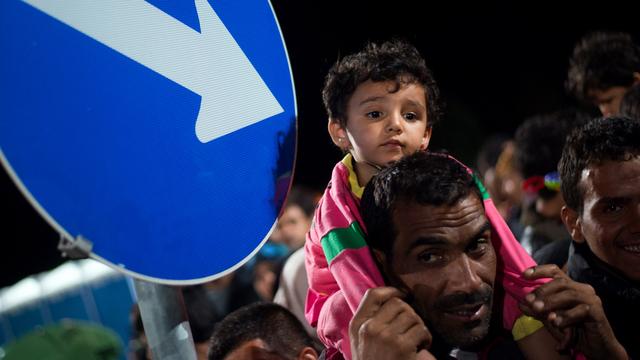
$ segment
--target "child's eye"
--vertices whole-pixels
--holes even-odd
[[[366,113],[367,117],[375,119],[380,118],[382,116],[382,112],[378,111],[372,111],[370,112]]]
[[[413,113],[407,113],[404,115],[405,119],[410,120],[416,120],[418,118],[417,114]]]

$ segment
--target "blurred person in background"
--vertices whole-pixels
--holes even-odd
[[[285,262],[280,278],[279,286],[274,298],[274,302],[283,306],[293,313],[300,321],[314,341],[317,341],[317,334],[315,329],[309,325],[304,315],[306,297],[309,286],[305,264],[305,255],[303,247],[294,251]],[[280,220],[283,231],[280,233],[286,233],[291,234],[291,238],[296,239],[295,243],[304,242],[313,218],[313,214],[319,195],[308,189],[299,187],[293,189],[288,199],[285,211]],[[292,209],[294,210],[295,220],[285,215]]]
[[[193,339],[198,360],[206,360],[209,347],[209,340],[216,324],[223,318],[218,312],[215,305],[208,295],[205,287],[201,285],[182,287],[184,303]],[[131,310],[132,339],[129,343],[129,353],[128,358],[132,360],[149,360],[153,358],[147,340],[139,308],[137,304]]]
[[[496,175],[500,180],[500,190],[504,197],[504,201],[502,207],[505,211],[505,220],[516,238],[520,239],[524,230],[521,220],[523,193],[521,186],[522,181],[522,177],[516,166],[515,157],[515,145],[513,139],[510,139],[505,142],[504,148],[498,159],[496,166]]]
[[[640,121],[640,84],[637,84],[627,91],[622,100],[620,110],[621,115],[631,118],[635,120]]]
[[[516,163],[523,179],[522,186],[525,196],[522,206],[522,215],[521,220],[525,228],[520,239],[521,244],[530,255],[540,264],[552,263],[562,267],[566,261],[570,242],[570,237],[562,223],[560,214],[562,208],[565,204],[560,189],[560,179],[557,171],[557,167],[566,138],[572,129],[586,121],[587,116],[573,109],[568,109],[532,117],[525,120],[518,128],[515,135],[516,157]],[[543,247],[553,243],[550,247],[542,251]]]
[[[570,62],[566,84],[566,89],[579,100],[597,107],[604,117],[619,114],[621,101],[626,91],[636,84],[640,82],[640,48],[628,33],[614,32],[594,32],[586,35],[576,44]]]

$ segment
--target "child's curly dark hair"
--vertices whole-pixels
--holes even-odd
[[[433,125],[440,119],[442,110],[439,89],[423,58],[414,46],[404,41],[398,40],[392,40],[380,44],[372,43],[367,44],[363,50],[338,60],[328,72],[322,94],[325,107],[329,117],[344,127],[347,122],[346,111],[347,103],[358,86],[369,79],[375,82],[386,81],[395,81],[399,85],[403,83],[419,83],[425,88],[426,97],[428,125]]]

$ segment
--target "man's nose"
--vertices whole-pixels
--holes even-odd
[[[465,254],[461,256],[459,260],[451,265],[455,267],[450,275],[449,282],[449,291],[454,292],[471,293],[476,292],[482,288],[483,281],[478,272],[478,265]]]

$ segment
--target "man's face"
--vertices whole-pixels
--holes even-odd
[[[628,88],[623,86],[614,86],[603,90],[597,89],[592,89],[588,91],[588,96],[599,109],[601,111],[602,115],[606,117],[615,115],[619,113],[620,105],[623,98]]]
[[[285,209],[278,221],[278,228],[282,241],[291,248],[298,248],[304,245],[306,234],[311,226],[311,219],[307,216],[300,206],[296,205],[288,205]]]
[[[560,192],[554,192],[556,193],[547,194],[546,196],[542,196],[538,195],[536,198],[535,208],[537,213],[546,219],[554,220],[558,221],[561,226],[561,218],[560,216],[562,208],[565,204],[564,200]]]
[[[383,258],[386,267],[385,271],[389,277],[401,284],[393,284],[409,290],[414,297],[416,310],[423,318],[431,330],[437,333],[451,345],[463,348],[472,346],[481,340],[488,334],[490,321],[496,268],[496,256],[490,240],[491,230],[480,199],[474,193],[452,206],[426,206],[411,202],[399,202],[393,215],[393,219],[397,232],[390,260]]]
[[[584,195],[583,210],[579,217],[578,226],[573,235],[574,239],[579,242],[586,241],[594,254],[603,261],[621,272],[631,280],[640,281],[640,224],[640,157],[637,156],[627,161],[607,161],[601,164],[593,165],[584,170],[578,185]]]

